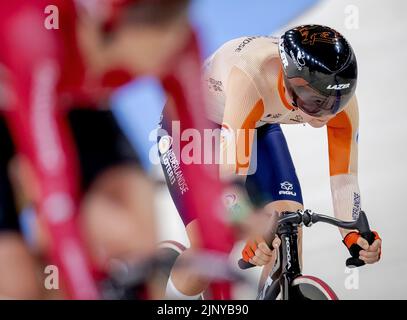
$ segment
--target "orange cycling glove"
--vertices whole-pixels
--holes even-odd
[[[261,238],[256,239],[258,240],[248,240],[243,250],[242,251],[242,257],[244,261],[249,262],[249,258],[250,259],[255,256],[255,253],[258,248],[258,245],[259,243],[265,241]]]
[[[357,258],[359,257],[359,253],[362,248],[357,244],[358,240],[362,235],[359,232],[353,231],[349,233],[348,233],[343,240],[343,242],[348,249],[352,257]],[[382,240],[381,239],[379,235],[376,231],[372,231],[370,235],[371,239],[367,239],[370,244],[374,241],[378,239]],[[381,256],[381,250],[379,254],[379,260]]]

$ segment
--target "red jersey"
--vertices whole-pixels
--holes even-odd
[[[76,219],[80,197],[78,164],[76,152],[66,121],[65,113],[71,106],[86,105],[95,105],[110,93],[105,85],[110,83],[114,86],[121,84],[130,78],[125,72],[109,73],[101,80],[90,77],[79,50],[76,32],[77,12],[73,1],[59,0],[52,2],[58,10],[58,29],[48,29],[45,23],[48,15],[45,11],[49,3],[43,0],[30,1],[26,0],[13,0],[2,4],[0,15],[0,61],[10,73],[10,83],[16,98],[4,113],[20,153],[28,159],[37,177],[40,196],[36,204],[37,210],[47,225],[52,239],[51,257],[60,268],[72,297],[89,299],[98,298],[94,276],[76,227]],[[201,227],[204,247],[228,253],[233,243],[231,233],[225,226],[221,201],[223,187],[216,179],[216,167],[192,166],[183,173],[188,176],[194,192],[190,192],[186,199],[188,209],[196,214]],[[176,102],[177,111],[186,126],[200,130],[209,126],[204,113],[200,76],[200,58],[196,39],[192,35],[190,43],[174,57],[172,71],[162,79],[163,86]],[[201,194],[205,194],[210,201],[202,199]]]

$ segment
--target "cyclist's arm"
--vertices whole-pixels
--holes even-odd
[[[358,111],[358,105],[355,95],[350,101],[347,107],[327,123],[329,151],[331,189],[335,216],[340,219],[345,220],[352,220],[356,218],[361,208],[360,194],[358,182],[358,130],[359,126]],[[349,231],[341,230],[342,236],[346,235]]]
[[[230,73],[226,89],[226,100],[222,128],[220,176],[224,179],[237,179],[239,174],[244,179],[249,170],[252,149],[256,122],[260,120],[264,112],[264,106],[260,94],[252,80],[247,74],[235,66]]]

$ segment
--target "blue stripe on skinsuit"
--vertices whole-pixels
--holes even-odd
[[[301,189],[300,185],[284,135],[279,124],[267,124],[257,129],[257,169],[255,173],[247,177],[246,184],[247,190],[250,197],[253,202],[260,207],[277,200],[292,200],[303,204]]]

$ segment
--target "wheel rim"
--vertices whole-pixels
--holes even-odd
[[[320,279],[313,276],[300,276],[293,280],[292,285],[293,291],[300,295],[299,298],[305,299],[318,300],[338,300],[338,298],[334,291],[330,287],[330,286]]]

